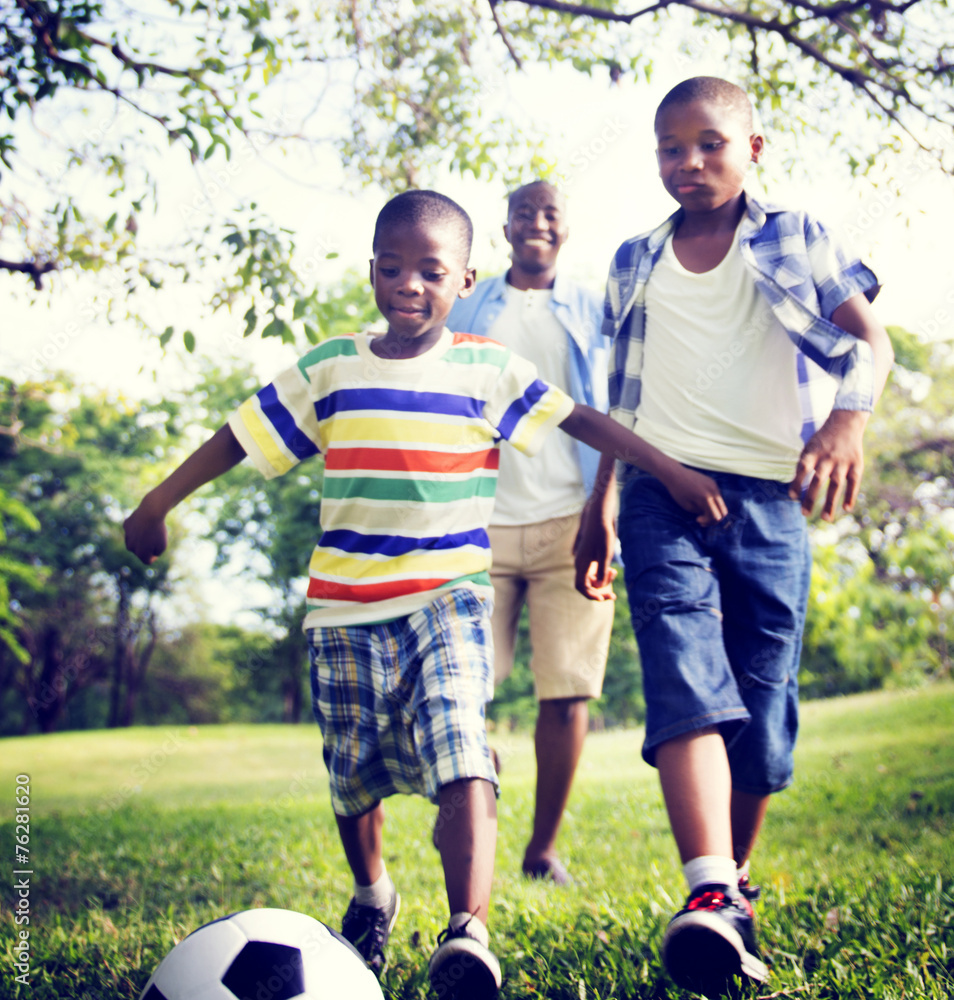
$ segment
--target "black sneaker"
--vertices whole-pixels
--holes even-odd
[[[466,923],[454,930],[447,928],[438,936],[438,946],[432,955],[429,964],[429,976],[431,985],[439,1000],[495,1000],[501,984],[501,974],[499,962],[490,950],[470,934]]]
[[[342,935],[356,948],[372,971],[379,976],[386,967],[385,949],[400,908],[400,895],[395,891],[389,905],[381,908],[359,905],[353,896],[342,922]]]
[[[756,982],[767,981],[768,971],[758,954],[752,906],[745,896],[723,885],[706,885],[691,894],[685,906],[670,921],[662,943],[662,955],[667,971],[676,984],[685,989],[712,996],[730,992],[735,977]]]

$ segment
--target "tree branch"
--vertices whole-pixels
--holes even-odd
[[[563,2],[559,0],[515,0],[528,6],[576,16],[590,17],[594,19],[603,21],[630,24],[637,19],[658,10],[663,9],[680,0],[662,0],[648,7],[630,14],[623,14],[602,8],[593,7],[585,4],[578,4]]]
[[[498,0],[488,0],[489,5],[496,28],[506,47],[518,70],[522,70],[523,66],[521,59],[515,50],[506,31],[501,23],[496,10]]]
[[[58,269],[58,264],[54,261],[37,261],[15,262],[0,259],[0,270],[23,273],[29,276],[37,290],[42,290],[42,275]]]

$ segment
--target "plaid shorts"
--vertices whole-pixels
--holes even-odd
[[[308,632],[314,714],[324,735],[323,759],[328,770],[334,811],[339,816],[357,816],[374,807],[379,800],[394,794],[423,794],[436,803],[441,786],[465,778],[483,778],[499,789],[486,736],[485,707],[493,696],[493,658],[489,622],[491,603],[465,588],[448,592],[420,611],[384,624],[312,628]]]

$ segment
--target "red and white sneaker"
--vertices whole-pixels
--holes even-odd
[[[705,885],[690,894],[685,906],[670,921],[663,940],[662,955],[666,969],[673,981],[682,988],[712,996],[729,992],[736,978],[762,983],[768,979],[768,969],[760,958],[756,941],[754,914],[748,898],[737,890],[723,885]]]

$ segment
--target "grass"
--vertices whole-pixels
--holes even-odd
[[[12,817],[17,773],[30,778],[30,984],[17,984],[13,962],[18,929],[9,905],[0,912],[0,998],[135,998],[158,961],[184,934],[218,915],[262,904],[304,911],[337,926],[351,890],[330,807],[317,727],[229,726],[74,733],[0,741],[0,816]],[[954,684],[905,693],[882,693],[806,704],[794,786],[773,801],[752,873],[764,887],[759,916],[762,945],[773,971],[769,985],[748,995],[891,1000],[941,1000],[954,992]],[[577,882],[567,889],[550,889],[519,877],[519,863],[532,809],[534,774],[532,743],[528,736],[498,733],[491,740],[505,760],[491,934],[505,972],[504,998],[576,1000],[683,998],[664,976],[657,956],[665,923],[682,901],[683,885],[654,773],[639,758],[639,730],[590,734],[561,837],[561,851]],[[394,1000],[427,997],[426,961],[446,917],[439,860],[429,841],[434,808],[420,798],[394,798],[388,803],[387,864],[405,899],[390,951],[391,968],[381,985]],[[0,823],[6,885],[14,883],[14,822]]]

